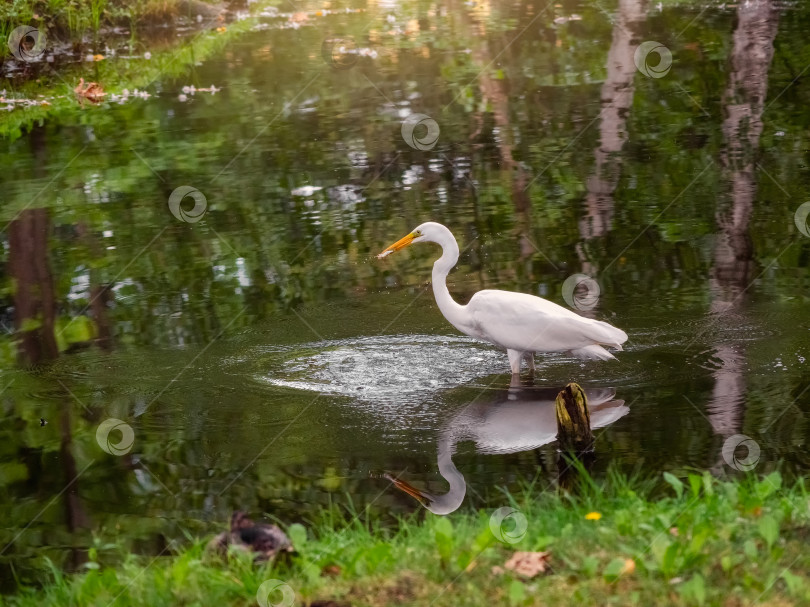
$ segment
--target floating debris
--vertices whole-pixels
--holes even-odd
[[[136,89],[131,92],[125,88],[118,94],[111,93],[109,97],[110,101],[120,104],[124,104],[131,98],[149,99],[152,95],[150,93]]]
[[[577,14],[570,14],[572,15],[558,17],[554,19],[554,24],[561,25],[569,22],[580,21],[582,20],[582,16]]]
[[[7,111],[12,111],[18,107],[24,108],[34,106],[51,106],[50,100],[44,99],[37,100],[25,98],[9,98],[5,97],[6,91],[0,91],[0,103],[8,104],[3,108]]]
[[[365,9],[354,9],[348,8],[340,10],[336,10],[324,9],[312,11],[280,12],[274,7],[270,7],[259,13],[259,17],[274,19],[281,19],[285,21],[284,23],[276,24],[272,26],[265,23],[260,23],[252,27],[252,31],[259,31],[269,29],[298,29],[303,26],[310,25],[314,25],[311,20],[325,16],[362,13],[366,12]]]
[[[179,96],[180,101],[187,101],[187,95],[194,95],[198,92],[208,92],[213,95],[222,90],[213,85],[207,88],[197,88],[193,85],[188,86],[183,86],[181,90],[183,94]]]
[[[315,186],[307,185],[292,190],[291,193],[294,196],[302,196],[306,197],[310,196],[315,193],[322,190],[323,188],[319,186]]]

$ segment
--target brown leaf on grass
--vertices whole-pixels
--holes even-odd
[[[550,570],[550,552],[537,552],[517,551],[512,556],[503,566],[508,570],[514,571],[525,577],[532,578],[540,574]]]
[[[322,571],[322,575],[329,577],[338,577],[341,573],[341,568],[334,564],[324,567]]]
[[[85,83],[83,78],[80,78],[80,83],[73,89],[79,98],[80,102],[84,100],[90,101],[92,103],[97,103],[101,102],[106,94],[103,90],[102,86],[95,82]]]

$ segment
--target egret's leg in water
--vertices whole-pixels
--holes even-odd
[[[518,350],[507,349],[507,353],[511,368],[512,374],[519,374],[520,372],[521,360],[523,356],[523,352],[517,351]]]
[[[529,371],[533,374],[535,371],[535,366],[534,353],[532,352],[526,352],[524,354],[526,358],[528,366]]]

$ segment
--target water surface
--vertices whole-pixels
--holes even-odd
[[[778,465],[806,472],[810,403],[810,240],[793,221],[798,206],[809,199],[807,114],[810,9],[802,5],[663,3],[622,2],[374,3],[305,18],[268,13],[262,23],[179,76],[153,81],[149,98],[58,112],[5,142],[1,159],[3,232],[0,454],[2,568],[34,578],[44,555],[69,569],[81,563],[93,537],[114,538],[136,551],[158,554],[173,539],[217,529],[235,508],[270,514],[287,523],[311,520],[317,506],[330,504],[387,519],[420,506],[380,476],[386,471],[439,494],[446,488],[436,465],[441,441],[461,420],[498,418],[500,407],[549,406],[555,390],[573,380],[592,390],[612,390],[627,409],[596,432],[594,475],[612,466],[649,473],[703,469],[729,475],[720,449],[736,433],[752,437],[761,448],[758,472]],[[374,254],[427,219],[441,221],[453,230],[463,251],[449,288],[461,303],[483,287],[539,294],[565,306],[561,285],[570,274],[587,273],[601,286],[598,306],[584,313],[620,326],[631,337],[618,361],[584,363],[564,355],[539,357],[537,374],[511,389],[506,355],[458,333],[439,315],[428,286],[434,246],[416,246],[379,262]],[[527,416],[526,438],[458,432],[451,461],[467,480],[466,505],[499,508],[505,488],[539,479],[538,490],[553,490],[559,470],[557,452],[540,413]],[[635,66],[634,50],[646,40],[658,41],[672,51],[672,68],[662,77],[648,77]],[[402,139],[402,121],[416,112],[434,119],[441,133],[432,149],[416,150]],[[173,216],[167,200],[180,185],[194,187],[206,196],[203,218],[187,223]],[[97,428],[110,417],[130,425],[135,440],[125,454],[108,454],[97,443]],[[356,53],[324,61],[324,40],[352,39]]]

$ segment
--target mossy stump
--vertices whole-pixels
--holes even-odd
[[[572,452],[576,454],[587,452],[592,449],[594,438],[591,430],[587,399],[585,393],[578,384],[572,382],[559,392],[555,402],[557,425],[558,430],[557,437],[561,452]]]
[[[587,400],[585,393],[577,383],[569,383],[557,396],[555,403],[558,432],[557,436],[560,451],[558,459],[558,488],[561,493],[577,492],[580,483],[580,470],[590,471],[595,460],[593,449],[594,438],[591,431]]]

